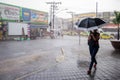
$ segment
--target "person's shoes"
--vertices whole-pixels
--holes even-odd
[[[88,69],[87,74],[90,75],[91,73],[90,69],[89,71]]]
[[[98,64],[94,64],[94,68],[96,69],[96,65]]]

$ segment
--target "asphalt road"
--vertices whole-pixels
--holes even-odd
[[[64,38],[49,39],[49,38],[44,39],[40,39],[27,41],[6,41],[0,42],[0,80],[13,80],[22,76],[26,74],[34,73],[35,72],[42,71],[51,67],[58,64],[59,62],[60,61],[64,59],[64,55],[67,56],[68,59],[76,58],[79,56],[85,57],[90,55],[89,54],[87,43],[87,38],[83,37],[80,38],[80,45],[79,42],[79,37],[77,36],[64,36]],[[105,57],[109,55],[109,56],[114,53],[114,50],[109,40],[100,40],[100,49],[99,52],[101,53],[97,55],[100,57]],[[109,54],[105,54],[105,52],[107,53]],[[73,55],[74,53],[74,57]],[[115,57],[117,57],[116,55]]]

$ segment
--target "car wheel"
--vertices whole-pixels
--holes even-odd
[[[113,39],[113,37],[109,38],[112,39]]]

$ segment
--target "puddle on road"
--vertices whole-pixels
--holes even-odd
[[[77,60],[77,67],[83,67],[84,68],[89,66],[89,61],[86,60],[86,61],[81,60]]]
[[[41,57],[40,55],[38,56],[32,56],[28,59],[24,61],[26,64],[31,64],[35,61],[39,61]]]
[[[21,68],[21,66],[23,66],[34,63],[35,62],[40,60],[41,59],[41,55],[39,54],[32,54],[34,55],[29,55],[23,56],[16,58],[5,60],[0,62],[0,72],[6,72],[14,70]]]

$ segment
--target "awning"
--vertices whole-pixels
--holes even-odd
[[[30,24],[30,28],[48,28],[48,25],[42,25]]]
[[[111,23],[107,24],[101,28],[117,28],[117,25],[113,24],[114,23]]]

